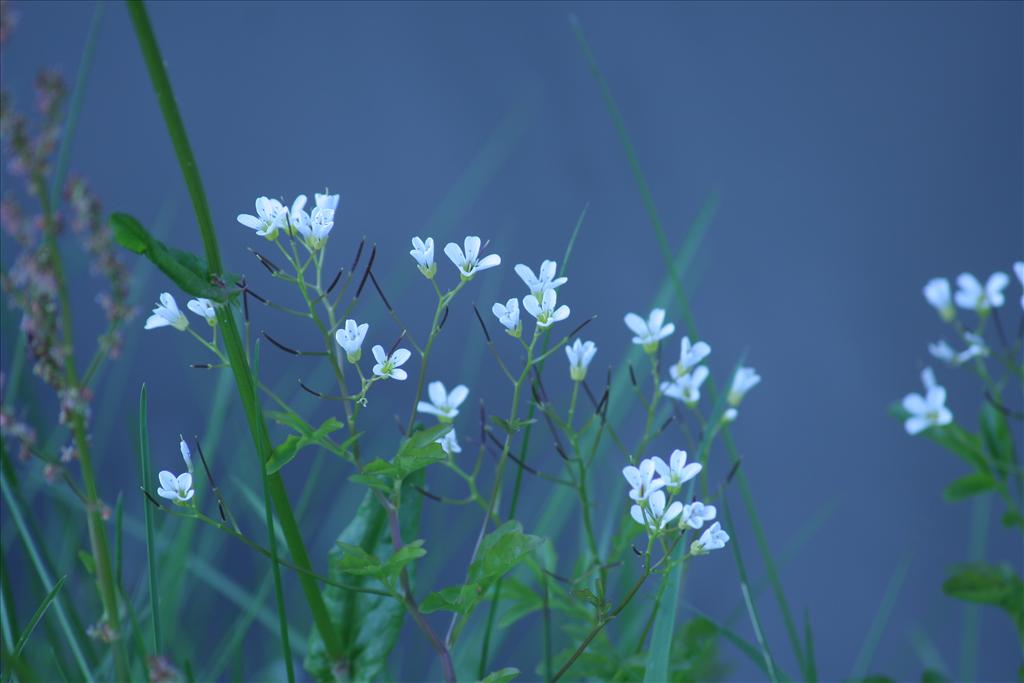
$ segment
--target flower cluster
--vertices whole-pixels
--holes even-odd
[[[621,472],[630,486],[629,496],[634,502],[630,509],[630,515],[638,524],[643,525],[651,537],[659,536],[675,519],[680,518],[674,525],[677,530],[690,529],[698,530],[715,519],[717,512],[715,506],[696,501],[684,505],[680,500],[671,500],[681,492],[683,485],[698,475],[702,469],[701,463],[687,463],[687,453],[683,450],[674,450],[668,463],[658,456],[641,460],[637,466],[627,466]],[[698,555],[723,547],[729,538],[716,521],[691,546],[691,554]]]
[[[934,358],[951,367],[971,366],[984,378],[987,373],[983,361],[994,353],[984,336],[989,318],[994,318],[1000,336],[1004,336],[998,312],[1006,302],[1004,291],[1010,283],[1009,275],[1001,271],[993,272],[983,283],[974,275],[966,272],[957,276],[955,292],[948,279],[940,277],[932,278],[923,287],[923,297],[934,308],[943,322],[949,324],[964,345],[959,348],[943,339],[928,344],[928,352]],[[905,415],[904,425],[908,434],[914,435],[933,427],[941,427],[954,421],[953,413],[946,405],[947,392],[937,381],[935,373],[929,366],[921,372],[925,393],[909,393],[903,398],[902,405]],[[958,318],[957,308],[975,313],[975,326],[971,328]],[[1013,271],[1024,287],[1024,262],[1014,262]],[[1024,310],[1024,295],[1019,302]]]
[[[176,301],[170,293],[164,292],[159,296],[159,301],[146,321],[144,329],[149,330],[169,326],[180,331],[188,330],[189,324],[188,319],[178,306]],[[216,310],[214,302],[204,298],[190,299],[186,304],[187,308],[195,314],[208,322],[211,326],[216,324]]]
[[[522,298],[522,308],[536,320],[535,333],[550,327],[555,323],[566,319],[570,314],[570,308],[565,305],[558,305],[556,289],[568,281],[567,277],[556,277],[557,265],[555,261],[544,260],[536,274],[526,264],[517,264],[514,269],[529,289],[529,294]],[[522,327],[519,300],[511,297],[503,304],[499,302],[492,305],[492,312],[509,335],[517,338],[521,336]]]
[[[240,214],[236,217],[239,223],[256,231],[257,235],[271,241],[277,240],[281,231],[285,231],[288,235],[299,239],[310,252],[317,252],[325,245],[334,224],[335,213],[340,201],[340,195],[315,193],[314,198],[315,204],[310,214],[305,210],[308,200],[306,194],[300,194],[292,203],[291,208],[286,208],[279,200],[261,196],[255,200],[256,215]]]

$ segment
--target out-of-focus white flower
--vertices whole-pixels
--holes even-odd
[[[732,407],[728,407],[723,413],[722,422],[727,424],[735,421],[738,417],[738,410]]]
[[[761,382],[761,378],[752,367],[739,367],[736,371],[727,398],[728,403],[734,407],[738,407],[742,401],[747,392]]]
[[[588,367],[597,351],[596,345],[591,341],[582,342],[578,337],[572,345],[567,345],[565,349],[570,365],[570,376],[573,381],[579,382],[584,380],[587,372]]]
[[[971,332],[967,332],[963,335],[969,346],[964,351],[958,352],[944,340],[929,344],[928,348],[931,355],[935,358],[953,366],[958,366],[976,357],[987,357],[991,351],[981,336]]]
[[[492,307],[492,312],[498,319],[501,324],[505,327],[507,332],[513,336],[518,337],[521,329],[520,312],[519,304],[517,298],[510,298],[504,305],[500,303],[495,303]]]
[[[915,435],[930,427],[946,425],[952,422],[954,414],[945,406],[946,396],[946,389],[936,383],[934,372],[929,366],[922,371],[922,382],[926,391],[924,396],[917,393],[911,393],[905,396],[902,402],[903,407],[909,414],[905,422],[905,428],[908,434]]]
[[[717,513],[716,507],[712,505],[706,505],[698,501],[684,505],[682,511],[681,524],[694,529],[701,529],[705,522],[709,522],[715,518]]]
[[[706,366],[701,365],[686,374],[671,382],[661,382],[660,389],[663,395],[678,400],[691,407],[695,405],[700,399],[700,388],[709,375],[709,371]]]
[[[257,235],[272,240],[277,239],[279,229],[287,226],[289,218],[288,211],[278,200],[262,196],[255,201],[257,216],[246,214],[239,214],[237,218],[238,222],[245,226],[255,230]]]
[[[729,535],[722,529],[719,522],[714,522],[710,527],[703,532],[700,538],[692,543],[690,551],[692,555],[701,555],[708,554],[709,551],[723,548],[730,539]]]
[[[538,328],[548,328],[554,323],[562,320],[568,317],[570,313],[569,307],[565,305],[557,306],[557,295],[554,289],[544,290],[542,301],[538,303],[537,298],[532,295],[523,298],[523,306],[530,315],[536,318]]]
[[[216,325],[217,321],[217,315],[215,307],[211,300],[203,298],[190,299],[187,303],[187,308],[195,314],[204,318],[209,325]]]
[[[645,501],[651,493],[663,487],[666,483],[660,479],[653,479],[656,473],[655,462],[650,459],[644,459],[636,466],[626,466],[622,471],[625,478],[631,487],[629,495],[634,501]]]
[[[190,450],[188,445],[184,438],[180,436],[180,451],[189,473],[193,472],[193,467]]]
[[[651,493],[647,501],[646,509],[638,505],[631,506],[630,513],[633,519],[640,524],[646,526],[651,533],[656,533],[662,529],[674,519],[681,514],[683,507],[681,502],[675,501],[666,509],[666,497],[663,491],[658,490]]]
[[[413,249],[408,253],[416,260],[419,271],[428,279],[432,279],[436,273],[436,264],[434,260],[434,241],[432,237],[422,240],[418,236],[412,238]]]
[[[658,308],[652,310],[646,321],[635,313],[628,313],[624,318],[624,322],[635,335],[632,340],[634,344],[642,345],[646,353],[652,353],[656,350],[659,341],[674,333],[675,328],[673,323],[663,324],[666,313],[664,309]]]
[[[669,464],[656,455],[652,459],[656,470],[670,492],[674,494],[678,492],[682,485],[697,475],[702,469],[702,465],[696,462],[687,464],[687,451],[677,449],[672,452]]]
[[[325,194],[315,193],[314,198],[316,207],[332,211],[336,211],[340,201],[340,194],[327,194],[325,190]]]
[[[367,333],[369,327],[368,323],[358,324],[355,320],[349,319],[345,321],[344,327],[336,331],[335,336],[336,341],[341,348],[346,352],[347,359],[354,364],[358,362],[361,357],[361,346]]]
[[[439,444],[446,454],[450,455],[463,452],[458,442],[454,428],[446,433],[441,437],[434,441]]]
[[[674,380],[682,376],[701,363],[711,352],[711,347],[705,342],[701,341],[691,344],[690,340],[688,336],[684,336],[681,341],[680,346],[680,358],[679,362],[670,368],[670,374]]]
[[[449,394],[441,381],[433,381],[428,386],[428,394],[430,401],[419,401],[417,405],[417,411],[439,417],[442,421],[446,422],[458,415],[460,406],[468,396],[469,390],[465,385],[457,385]]]
[[[453,263],[458,268],[463,279],[470,279],[477,272],[500,265],[501,259],[499,255],[491,254],[479,259],[479,254],[482,242],[478,236],[467,236],[464,240],[464,249],[454,242],[448,243],[444,248],[445,253]]]
[[[1024,288],[1024,261],[1018,261],[1013,264],[1013,270],[1020,283]],[[1023,310],[1024,308],[1024,294],[1022,294],[1020,302]]]
[[[953,306],[951,286],[949,280],[945,278],[933,278],[927,282],[923,289],[923,294],[930,305],[936,309],[943,320],[950,323],[955,317],[955,310]]]
[[[529,288],[531,293],[541,302],[545,290],[556,289],[567,282],[567,277],[556,277],[557,271],[556,261],[544,260],[541,265],[536,275],[526,264],[518,264],[514,267],[515,271]]]
[[[191,500],[195,493],[192,487],[192,475],[187,472],[176,476],[172,473],[168,471],[161,471],[158,475],[160,486],[157,490],[158,495],[163,498],[174,501],[177,504],[184,504]]]
[[[385,352],[381,345],[374,345],[371,350],[377,363],[372,368],[373,374],[385,379],[390,378],[401,381],[407,379],[407,375],[406,371],[399,368],[410,358],[411,354],[409,350],[402,348],[397,349],[389,357]]]
[[[305,244],[310,251],[316,251],[324,245],[334,225],[334,210],[317,206],[308,219],[294,226]]]
[[[962,273],[957,278],[958,289],[954,297],[956,304],[962,308],[980,313],[985,313],[991,309],[1001,307],[1005,300],[1002,290],[1009,284],[1008,274],[998,271],[990,275],[984,287],[972,273]]]
[[[148,330],[167,326],[171,326],[180,331],[187,329],[189,325],[188,320],[178,307],[174,298],[170,293],[166,292],[160,294],[159,302],[153,310],[152,315],[147,318],[144,329]]]

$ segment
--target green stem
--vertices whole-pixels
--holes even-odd
[[[84,485],[87,510],[87,524],[91,549],[95,563],[97,585],[105,614],[105,618],[115,637],[112,646],[117,674],[120,679],[126,680],[129,672],[127,660],[120,641],[120,615],[109,546],[102,516],[102,503],[99,499],[94,470],[91,459],[84,416],[81,411],[73,407],[70,411],[71,429],[79,460]],[[65,360],[65,382],[68,390],[78,395],[80,388],[75,362],[73,342],[73,332],[70,299],[57,240],[56,226],[53,217],[53,209],[42,178],[37,176],[35,182],[43,213],[45,240],[45,248],[49,253],[58,295]]]
[[[147,12],[141,0],[127,0],[127,6],[150,77],[195,210],[210,274],[222,273],[222,265],[215,231],[198,168],[181,118],[176,105],[173,92]],[[266,463],[272,455],[272,449],[244,347],[234,318],[228,306],[218,309],[218,319],[238,391],[244,407],[251,435],[261,462]],[[268,489],[291,555],[295,564],[312,574],[309,557],[280,474],[268,476]],[[298,578],[328,655],[336,661],[344,656],[341,641],[331,621],[316,581],[304,573]]]

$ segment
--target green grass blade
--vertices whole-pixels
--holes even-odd
[[[43,561],[40,551],[27,527],[21,507],[9,485],[6,475],[0,470],[0,488],[7,505],[7,509],[17,528],[39,579],[46,590],[52,592],[55,585]],[[90,682],[94,680],[92,673],[83,653],[75,633],[71,627],[68,617],[60,600],[55,597],[53,602],[60,626],[63,631],[68,645],[78,666],[83,679]]]
[[[149,586],[150,608],[152,625],[153,653],[160,653],[164,650],[161,629],[157,551],[154,524],[154,512],[151,504],[146,500],[142,501],[144,514],[147,555],[147,567]],[[143,384],[140,391],[139,408],[139,454],[141,487],[148,490],[153,480],[150,469],[150,457],[147,408],[148,403],[146,385]]]
[[[0,604],[0,626],[2,630],[3,646],[9,651],[13,651],[15,642],[19,637],[13,594],[10,583],[10,575],[7,570],[6,553],[0,551]]]
[[[896,601],[906,578],[909,568],[910,562],[909,558],[904,558],[896,568],[888,583],[881,602],[863,643],[852,670],[850,678],[854,681],[860,681],[867,673],[882,637]]]
[[[814,643],[809,610],[806,610],[804,619],[805,629],[805,651],[807,655],[807,664],[809,676],[808,683],[817,683],[818,677],[816,659],[814,651]]]
[[[18,641],[15,645],[13,652],[13,657],[18,658],[39,621],[56,598],[68,577],[64,574],[55,584],[27,623]],[[10,672],[8,672],[5,681],[10,679]]]
[[[677,607],[684,576],[683,567],[684,563],[678,561],[686,552],[686,543],[680,543],[675,550],[675,559],[678,563],[663,578],[657,602],[655,619],[649,647],[643,683],[659,683],[670,680],[669,668],[676,618]]]
[[[771,654],[760,623],[756,608],[749,589],[746,567],[743,561],[739,541],[736,537],[735,525],[732,518],[730,509],[727,499],[723,499],[722,506],[724,510],[728,526],[733,537],[729,544],[732,550],[739,571],[742,594],[752,626],[770,678],[775,683],[779,680],[775,669],[774,660]]]
[[[216,235],[201,179],[174,96],[161,54],[142,0],[128,0],[128,8],[148,72],[194,206],[210,273],[221,273],[222,267]],[[257,380],[249,366],[246,352],[233,311],[227,305],[218,310],[218,323],[236,385],[245,412],[260,470],[270,458],[273,450],[257,391]],[[293,561],[304,570],[312,573],[312,565],[281,476],[276,474],[267,478],[270,495],[279,517]],[[317,628],[331,657],[336,660],[342,656],[342,645],[332,624],[317,582],[308,573],[299,575],[299,582]]]

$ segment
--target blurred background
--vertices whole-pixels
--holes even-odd
[[[413,234],[444,242],[479,233],[504,264],[476,278],[452,312],[429,378],[466,384],[496,412],[507,402],[499,370],[482,349],[470,303],[484,310],[522,289],[512,265],[560,258],[580,212],[589,207],[559,300],[572,306],[572,322],[597,314],[584,336],[598,343],[596,369],[619,364],[630,343],[623,313],[646,313],[666,275],[654,231],[598,86],[570,29],[569,16],[577,15],[624,118],[673,250],[681,246],[701,212],[711,219],[685,277],[700,336],[712,345],[711,372],[721,384],[743,352],[764,378],[744,404],[733,434],[793,612],[810,618],[823,679],[849,677],[888,594],[892,607],[868,670],[907,681],[936,666],[958,680],[1003,681],[1017,676],[1021,650],[1006,615],[945,598],[940,587],[950,567],[971,557],[1021,566],[1024,548],[984,503],[944,503],[941,490],[967,467],[928,440],[908,438],[887,407],[919,386],[928,344],[947,332],[920,293],[926,279],[972,271],[983,278],[1024,256],[1021,3],[377,3],[151,3],[150,12],[209,196],[227,267],[248,276],[255,291],[285,295],[245,250],[258,239],[234,220],[261,194],[290,199],[328,187],[343,197],[328,250],[329,267],[348,266],[361,236],[376,244],[379,282],[410,328],[425,330],[434,303],[407,253]],[[171,330],[141,331],[150,305],[167,286],[161,275],[129,258],[137,316],[127,332],[123,356],[105,368],[92,410],[103,497],[126,494],[125,577],[131,587],[145,582],[134,416],[141,383],[148,384],[154,468],[178,468],[177,434],[208,436],[224,490],[237,478],[257,490],[244,422],[231,385],[187,365],[208,360],[196,344]],[[124,7],[111,2],[105,10],[71,159],[71,172],[87,176],[108,211],[130,212],[174,247],[202,251],[192,209]],[[262,583],[267,564],[241,545],[204,530],[193,537],[183,600],[167,626],[178,652],[207,672],[217,662],[242,589]],[[94,10],[93,3],[11,3],[19,21],[3,52],[3,87],[27,110],[35,71],[53,65],[73,82]],[[421,593],[460,581],[480,515],[426,502],[424,525],[430,553],[418,581]],[[753,641],[731,556],[719,553],[694,564],[684,591],[684,616],[697,607]],[[327,459],[303,525],[317,567],[359,502],[346,465]],[[84,542],[85,527],[58,525],[35,463],[24,466],[36,520],[67,548],[53,560],[83,582],[73,549]],[[396,679],[434,679],[440,676],[423,637],[408,625],[391,670]],[[317,364],[267,350],[263,379],[292,395],[296,378],[317,378]],[[71,269],[82,346],[100,326],[95,289],[82,262]],[[939,369],[957,420],[974,429],[980,389],[965,374]],[[765,633],[784,670],[796,672],[780,610],[767,589],[757,598]],[[522,654],[540,649],[539,630],[524,621],[497,645],[493,666],[523,666]],[[253,678],[277,629],[269,595],[267,615],[239,637]],[[367,418],[386,431],[405,410],[413,387],[399,384],[372,402]],[[253,324],[300,347],[314,344],[316,335],[261,307]],[[735,531],[756,586],[765,576],[753,534],[734,490]],[[374,296],[366,296],[358,312],[386,347],[399,333]],[[528,477],[523,526],[537,534],[551,486]],[[726,680],[759,680],[764,674],[724,641],[719,650]],[[29,581],[28,560],[4,517],[4,555],[16,584]],[[285,573],[296,633],[308,635],[308,614],[293,576]],[[597,486],[611,489],[624,462],[612,449],[598,459]],[[333,456],[307,451],[284,474],[296,497],[313,460]],[[19,319],[4,307],[2,363],[11,357]],[[567,572],[578,542],[572,521],[556,539]],[[548,390],[562,398],[568,389],[561,355],[549,369]],[[531,461],[555,474],[561,462],[542,439]],[[1006,291],[1010,329],[1019,322],[1019,282]],[[295,403],[322,419],[331,409],[298,392]],[[712,476],[725,476],[727,455],[715,449]],[[430,488],[457,494],[457,484],[441,474]],[[678,444],[666,436],[651,453],[666,456]],[[99,614],[92,594],[83,594],[83,612]],[[3,237],[3,267],[13,260],[13,244]],[[178,519],[159,519],[164,534],[184,524]],[[30,614],[38,598],[26,596],[18,614]],[[682,324],[678,301],[669,301],[669,317]],[[42,402],[32,409],[49,420],[53,409]],[[597,507],[626,504],[597,494]],[[637,410],[622,431],[640,430]],[[459,431],[472,434],[474,416]]]

